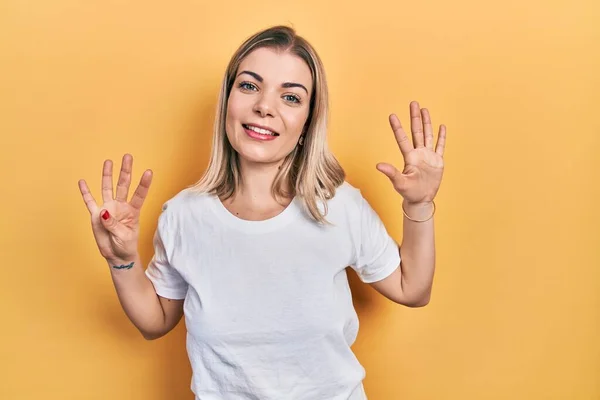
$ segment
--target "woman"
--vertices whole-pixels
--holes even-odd
[[[390,300],[413,308],[429,302],[434,270],[434,199],[442,179],[445,127],[441,125],[435,149],[429,113],[415,102],[410,105],[412,145],[395,114],[389,118],[406,165],[401,173],[388,163],[377,166],[403,198],[404,235],[401,247],[389,236],[380,219],[359,191],[346,182],[344,172],[327,147],[326,135],[328,93],[323,66],[314,49],[290,28],[277,26],[258,33],[248,39],[233,56],[225,74],[219,100],[210,163],[200,182],[183,190],[164,204],[154,238],[155,254],[145,272],[138,254],[139,213],[151,183],[152,171],[146,170],[131,200],[127,203],[133,157],[124,155],[115,197],[113,197],[111,160],[104,162],[102,185],[103,208],[98,207],[83,179],[78,184],[92,218],[92,228],[101,253],[108,263],[116,290],[125,312],[146,339],[156,339],[171,331],[184,314],[187,328],[187,348],[193,372],[191,387],[197,399],[293,399],[366,400],[362,382],[365,372],[350,349],[359,329],[345,270],[350,265],[358,276]]]

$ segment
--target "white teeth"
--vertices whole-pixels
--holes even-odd
[[[275,136],[275,133],[271,132],[271,131],[259,128],[253,126],[247,125],[247,128],[258,133],[265,135]]]

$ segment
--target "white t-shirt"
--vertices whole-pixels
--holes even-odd
[[[363,385],[365,371],[350,348],[356,339],[359,323],[353,304],[345,267],[353,267],[363,282],[374,282],[389,276],[400,264],[398,244],[389,236],[379,217],[357,189],[345,182],[328,203],[327,220],[335,226],[320,226],[306,214],[297,197],[279,215],[264,221],[245,221],[230,213],[216,196],[183,190],[164,204],[154,239],[155,253],[146,271],[159,296],[174,299],[185,299],[184,312],[187,331],[187,350],[193,372],[191,388],[198,400],[366,400]]]

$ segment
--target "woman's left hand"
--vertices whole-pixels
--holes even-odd
[[[419,104],[414,100],[410,105],[411,129],[413,141],[411,142],[403,129],[399,119],[395,114],[390,115],[389,120],[397,142],[404,159],[404,168],[402,173],[392,165],[385,163],[377,163],[377,169],[386,175],[391,181],[395,189],[404,199],[409,204],[423,204],[432,202],[437,193],[441,183],[444,167],[443,155],[446,141],[446,126],[440,125],[437,142],[434,150],[434,138],[430,115],[427,109],[420,109]]]

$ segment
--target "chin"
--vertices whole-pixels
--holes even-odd
[[[242,151],[238,151],[236,150],[240,159],[247,162],[256,163],[270,164],[275,163],[281,160],[281,158],[277,157],[269,152],[263,151],[259,151],[262,149],[242,149]]]

